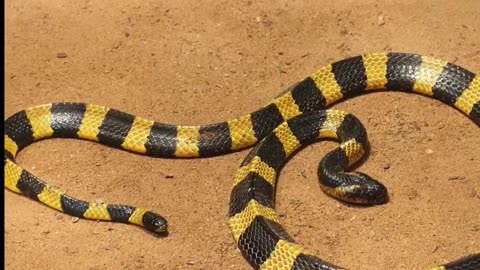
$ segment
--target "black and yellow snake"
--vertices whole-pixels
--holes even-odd
[[[218,155],[249,147],[260,141],[248,155],[235,175],[229,214],[229,223],[235,240],[244,256],[255,269],[342,269],[313,255],[295,242],[282,227],[274,210],[274,193],[276,179],[285,161],[296,149],[319,138],[332,138],[341,142],[340,146],[322,159],[318,171],[321,189],[328,194],[346,202],[373,204],[386,202],[388,198],[385,187],[365,174],[345,171],[362,157],[368,146],[367,136],[363,125],[352,115],[341,111],[324,110],[333,103],[343,99],[376,90],[391,90],[417,93],[432,97],[459,109],[480,127],[480,77],[459,66],[426,56],[398,53],[375,53],[349,58],[323,67],[276,98],[269,104],[250,114],[221,123],[199,126],[179,126],[164,124],[144,119],[116,110],[97,105],[78,103],[56,103],[34,107],[18,112],[6,120],[4,129],[5,177],[5,187],[73,216],[97,220],[106,220],[136,224],[154,232],[162,233],[167,230],[167,221],[155,213],[131,206],[88,202],[75,199],[51,187],[15,163],[15,156],[21,149],[38,140],[49,138],[76,138],[94,141],[113,147],[151,156],[162,157],[202,157]],[[472,255],[433,269],[480,269],[480,251],[473,251]]]

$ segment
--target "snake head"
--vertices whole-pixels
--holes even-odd
[[[365,174],[356,172],[350,173],[342,173],[339,178],[342,180],[337,187],[328,187],[322,186],[322,188],[326,193],[335,198],[344,202],[367,205],[380,204],[388,202],[388,195],[386,187],[384,185]]]
[[[349,192],[345,195],[348,202],[368,205],[377,204],[383,204],[388,202],[388,193],[386,188],[384,185],[365,174],[357,172],[347,174],[353,178],[351,182],[350,186],[346,186]]]
[[[144,214],[142,219],[143,225],[146,229],[156,234],[163,234],[167,233],[167,227],[168,229],[167,221],[166,219],[159,215],[149,211],[146,211]]]

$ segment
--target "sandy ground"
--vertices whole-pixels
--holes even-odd
[[[328,63],[365,52],[394,51],[422,53],[456,63],[480,73],[480,0],[448,1],[292,1],[94,1],[10,1],[6,3],[5,118],[30,106],[61,101],[77,101],[104,105],[162,122],[180,124],[205,124],[237,117],[259,108],[288,86]],[[353,269],[419,269],[446,262],[479,249],[480,229],[480,139],[478,127],[461,113],[434,100],[412,94],[376,93],[348,100],[335,106],[353,113],[361,119],[369,133],[372,150],[369,159],[358,169],[382,181],[389,189],[391,201],[386,205],[368,208],[349,207],[324,195],[318,187],[316,172],[318,160],[337,145],[332,142],[322,142],[308,147],[294,157],[283,170],[277,192],[277,209],[288,232],[300,243],[328,261]],[[6,269],[251,269],[235,245],[229,229],[227,215],[232,176],[249,150],[210,159],[173,160],[144,157],[89,142],[72,140],[46,140],[33,145],[21,152],[18,161],[41,178],[74,196],[89,200],[131,204],[154,210],[165,215],[170,220],[170,236],[159,239],[134,226],[82,220],[75,222],[68,216],[5,190]]]

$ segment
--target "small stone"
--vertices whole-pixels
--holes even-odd
[[[76,223],[80,220],[79,219],[78,217],[72,217],[72,223]]]
[[[379,26],[383,26],[385,23],[385,19],[383,15],[379,15],[377,18],[377,25]]]
[[[387,162],[383,164],[383,168],[384,170],[388,170],[390,167],[391,166],[390,163]]]
[[[431,149],[426,149],[425,152],[427,154],[432,154],[434,151]]]
[[[416,190],[412,189],[406,192],[407,197],[411,200],[416,198],[418,196],[418,192]]]
[[[56,57],[59,58],[66,58],[67,56],[67,54],[63,52],[58,52],[60,53],[57,53]]]
[[[454,180],[462,180],[466,178],[462,176],[451,176],[447,179],[451,181]]]
[[[119,49],[122,45],[122,42],[120,41],[118,41],[114,43],[112,47],[115,49]]]
[[[98,199],[100,198],[96,199],[93,201],[97,204],[103,204],[106,202],[102,199]]]
[[[187,265],[194,265],[195,264],[194,261],[189,261],[188,260]]]
[[[301,58],[304,58],[310,55],[312,53],[309,52],[304,53],[302,56],[301,54]]]
[[[165,178],[170,179],[174,178],[174,175],[172,174],[167,174],[165,177]]]
[[[111,67],[106,67],[104,71],[105,74],[111,73],[113,70],[113,68]]]

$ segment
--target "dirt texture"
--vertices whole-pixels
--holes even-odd
[[[368,52],[390,51],[420,53],[455,63],[480,74],[480,0],[312,1],[62,1],[46,0],[40,1],[10,0],[6,2],[5,118],[20,110],[39,104],[68,101],[99,104],[165,123],[192,125],[219,122],[249,113],[266,104],[281,91],[323,66],[344,58]],[[390,203],[380,206],[361,208],[342,204],[322,193],[318,185],[316,171],[318,161],[338,144],[334,142],[320,142],[308,147],[293,157],[283,170],[277,190],[277,210],[286,229],[295,240],[322,258],[350,269],[420,269],[452,260],[480,249],[480,129],[462,113],[435,100],[414,94],[382,92],[354,98],[333,106],[355,114],[366,125],[371,145],[370,157],[357,169],[383,182],[389,190]],[[228,224],[228,208],[234,173],[249,150],[207,159],[161,159],[137,155],[87,141],[52,139],[33,144],[19,154],[18,162],[42,179],[76,197],[87,200],[130,204],[160,212],[169,219],[169,237],[157,238],[137,226],[75,219],[5,189],[5,265],[10,269],[252,269],[235,246]]]

